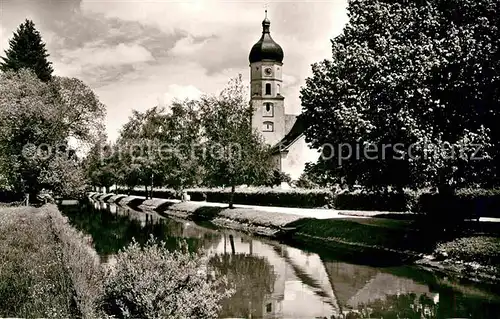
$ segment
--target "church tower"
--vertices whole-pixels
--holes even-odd
[[[262,23],[263,30],[261,38],[252,48],[249,55],[250,69],[250,81],[251,107],[253,108],[252,127],[262,134],[266,143],[272,146],[278,143],[285,135],[285,117],[284,98],[281,94],[282,86],[282,63],[284,55],[282,48],[270,37],[270,22],[267,16],[267,9],[266,16]]]

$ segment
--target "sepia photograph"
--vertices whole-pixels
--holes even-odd
[[[452,319],[500,319],[500,0],[0,0],[0,318],[165,319]]]

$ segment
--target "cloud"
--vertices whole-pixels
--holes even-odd
[[[92,0],[83,0],[81,7],[84,12],[97,13],[102,14],[108,18],[116,18],[128,21],[138,21],[146,25],[157,27],[168,33],[172,33],[179,29],[184,30],[194,36],[209,36],[215,34],[220,34],[230,30],[236,25],[242,26],[254,24],[256,20],[253,16],[258,15],[262,20],[262,5],[248,6],[242,15],[242,7],[245,7],[245,3],[237,2],[223,2],[211,0],[171,1],[145,1],[143,2],[120,0],[96,1]]]
[[[197,99],[201,97],[204,93],[196,87],[192,85],[187,85],[169,84],[167,91],[163,95],[160,101],[160,105],[168,107],[168,105],[177,100],[180,101],[187,99]]]
[[[54,67],[56,74],[64,76],[79,77],[90,85],[95,88],[105,85],[109,82],[119,80],[142,69],[144,64],[154,61],[154,58],[149,50],[138,44],[128,44],[122,43],[115,45],[111,45],[97,42],[99,43],[90,43],[81,48],[68,50],[69,49],[63,49],[59,51],[58,59],[54,62]]]
[[[205,38],[201,41],[197,41],[196,38],[189,34],[188,36],[180,39],[170,51],[170,53],[176,56],[182,56],[191,55],[200,52],[206,45],[210,40],[210,38]]]
[[[122,43],[112,46],[93,43],[78,49],[61,51],[61,54],[65,60],[86,67],[110,66],[111,67],[126,64],[131,64],[147,62],[153,60],[153,56],[147,49],[140,45],[136,44],[126,44]]]

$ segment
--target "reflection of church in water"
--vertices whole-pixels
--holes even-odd
[[[419,284],[412,280],[392,275],[369,266],[358,265],[337,261],[325,261],[319,255],[302,251],[276,242],[263,240],[253,240],[251,237],[236,235],[224,235],[224,239],[210,249],[213,254],[220,254],[234,258],[245,256],[253,262],[252,267],[259,267],[257,262],[260,258],[269,266],[274,275],[272,282],[264,280],[268,275],[265,271],[255,274],[253,278],[246,278],[247,282],[241,283],[245,288],[252,289],[256,287],[256,282],[263,281],[270,285],[269,290],[259,298],[245,300],[238,314],[246,318],[282,319],[287,318],[336,318],[344,318],[348,313],[358,312],[366,305],[376,301],[385,300],[389,297],[413,293],[417,296],[425,296],[435,302],[439,302],[439,294],[432,293],[426,285]],[[230,263],[236,272],[244,272],[249,270],[236,263]],[[429,316],[422,318],[431,318],[433,314],[429,312]],[[255,295],[259,297],[260,289]],[[258,301],[260,305],[252,304]]]
[[[176,238],[191,238],[200,243],[200,247],[207,253],[212,264],[235,285],[236,294],[222,306],[225,313],[221,318],[256,318],[272,319],[299,318],[344,318],[347,313],[362,311],[368,305],[397,296],[413,293],[419,298],[423,296],[435,304],[439,301],[439,294],[430,291],[428,285],[420,284],[411,279],[397,276],[377,268],[338,261],[328,261],[316,254],[303,251],[271,240],[257,239],[235,232],[209,230],[187,221],[175,221],[155,215],[95,202],[96,209],[109,209],[112,214],[122,215],[135,220],[143,227],[156,224],[168,225],[168,234]],[[422,309],[430,314],[421,318],[433,318],[432,309]],[[422,304],[414,304],[406,307],[427,307]]]

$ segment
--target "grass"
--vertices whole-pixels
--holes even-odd
[[[339,239],[346,242],[356,243],[366,245],[400,250],[423,251],[433,250],[433,246],[428,246],[428,241],[421,237],[419,233],[409,226],[412,225],[405,221],[401,221],[382,219],[330,219],[322,220],[307,218],[298,220],[286,225],[290,227],[295,227],[295,233],[327,239]]]
[[[62,251],[63,247],[53,234],[49,215],[33,208],[0,208],[0,317],[45,317],[58,318],[73,317],[78,314],[78,310],[73,301],[75,292],[72,286],[70,277],[63,262]]]
[[[219,217],[231,219],[242,223],[246,223],[256,225],[267,227],[283,227],[304,217],[290,214],[285,214],[264,212],[252,209],[225,209],[220,212]]]
[[[500,238],[496,237],[480,236],[473,236],[469,237],[462,237],[446,242],[438,244],[436,250],[437,253],[448,257],[454,260],[460,260],[466,262],[476,262],[487,265],[500,265]]]

